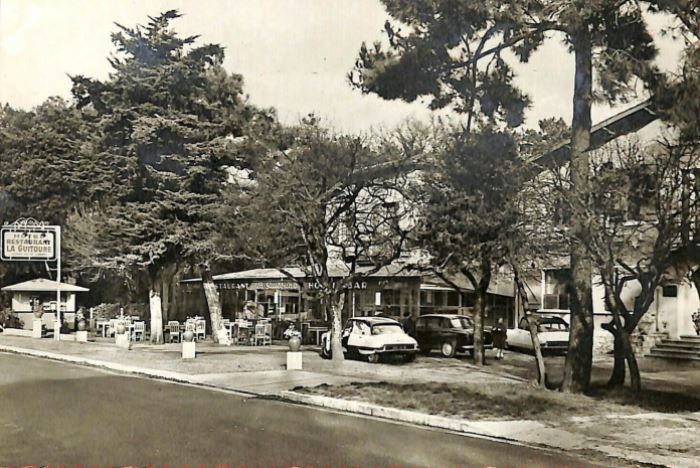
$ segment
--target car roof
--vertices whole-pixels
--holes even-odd
[[[348,320],[354,321],[358,321],[366,323],[370,325],[383,324],[396,324],[400,325],[400,323],[393,319],[385,317],[355,317]]]
[[[450,318],[462,318],[462,317],[471,319],[471,317],[466,315],[454,314],[426,314],[418,317],[418,319],[423,318],[429,317]]]

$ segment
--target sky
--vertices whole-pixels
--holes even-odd
[[[373,95],[363,95],[348,84],[346,75],[352,68],[361,44],[381,39],[386,14],[378,0],[0,0],[0,102],[28,110],[54,94],[70,99],[70,74],[105,79],[110,70],[107,58],[114,50],[109,34],[117,29],[114,22],[129,26],[147,23],[147,16],[177,8],[184,16],[173,24],[181,35],[200,35],[200,43],[217,43],[226,47],[225,69],[244,75],[245,91],[255,105],[276,108],[282,122],[291,123],[312,112],[324,118],[328,125],[342,131],[360,132],[375,128],[392,128],[408,118],[427,120],[431,115],[423,103],[388,102]],[[531,97],[533,104],[526,114],[526,126],[534,127],[540,119],[553,116],[571,120],[573,87],[573,58],[558,41],[549,41],[531,59],[528,64],[517,68],[517,82]],[[666,40],[659,43],[661,50],[659,61],[663,69],[676,68],[679,47]],[[621,107],[594,106],[593,123],[620,111]],[[653,21],[653,27],[658,28],[663,21]]]

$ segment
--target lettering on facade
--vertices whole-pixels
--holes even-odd
[[[347,289],[362,290],[367,289],[368,284],[365,282],[356,281],[349,285]],[[316,290],[321,289],[321,285],[317,282],[308,282],[305,287],[310,290]],[[332,283],[331,287],[335,289],[336,283]]]
[[[246,289],[250,286],[250,283],[243,283],[221,282],[217,282],[216,285],[217,289],[227,289],[231,290]]]

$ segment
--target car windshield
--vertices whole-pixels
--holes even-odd
[[[393,334],[399,334],[403,333],[403,330],[399,324],[393,324],[390,323],[386,324],[377,324],[372,327],[372,335]]]
[[[450,325],[452,328],[463,329],[470,329],[472,328],[472,324],[470,320],[468,318],[464,317],[453,317],[451,318],[450,319]]]
[[[568,331],[568,325],[563,321],[545,321],[538,324],[538,331],[542,332],[553,331]]]

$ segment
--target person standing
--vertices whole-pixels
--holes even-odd
[[[492,329],[492,333],[493,345],[496,352],[496,359],[498,360],[503,359],[504,353],[503,351],[505,347],[507,338],[507,330],[503,322],[503,318],[499,318],[496,324]]]

